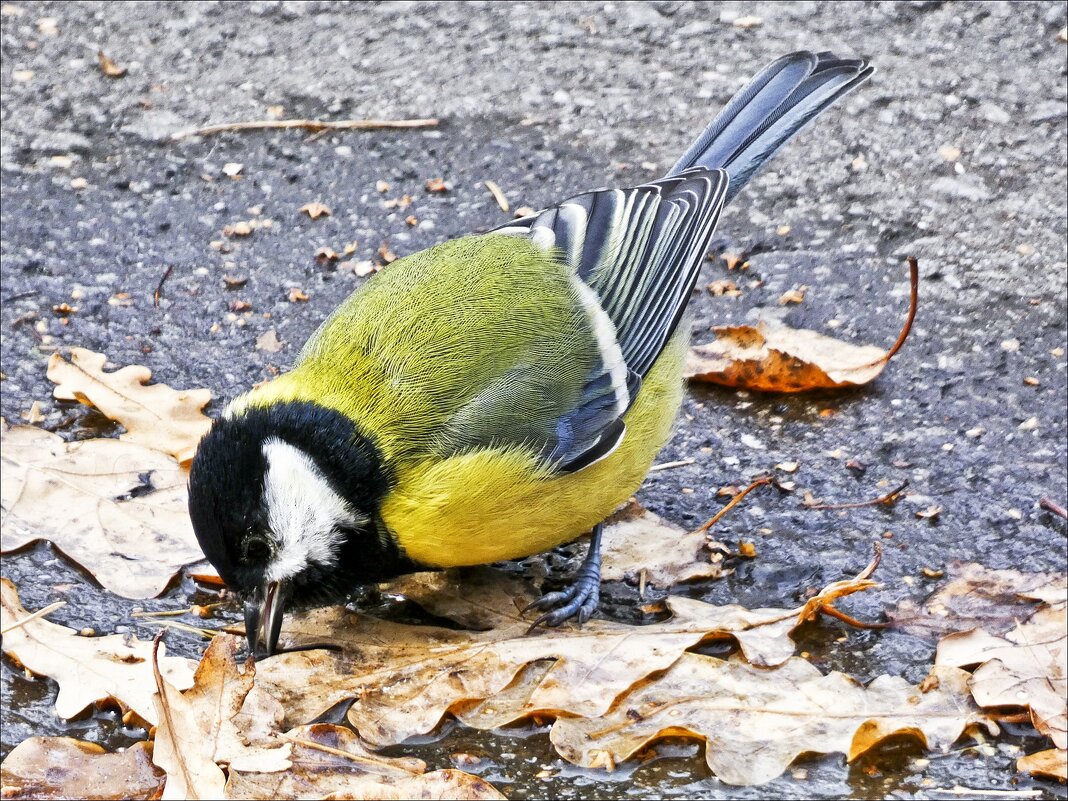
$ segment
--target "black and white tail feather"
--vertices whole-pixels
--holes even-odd
[[[504,225],[496,232],[526,236],[543,249],[555,249],[576,274],[577,288],[597,328],[603,358],[586,383],[582,404],[559,422],[555,448],[546,456],[568,473],[586,467],[613,452],[626,433],[622,417],[635,398],[642,382],[682,319],[722,209],[768,159],[814,117],[873,73],[865,61],[803,51],[782,57],[765,68],[730,100],[665,177],[627,190],[607,189],[580,194],[544,211]]]

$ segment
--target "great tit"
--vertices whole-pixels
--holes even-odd
[[[664,177],[633,188],[590,191],[489,232],[449,241],[396,261],[350,295],[308,340],[290,371],[232,401],[199,445],[189,479],[189,510],[200,545],[227,585],[246,601],[246,629],[251,651],[275,651],[284,610],[340,601],[359,586],[420,570],[467,566],[525,557],[593,532],[589,552],[569,590],[547,594],[534,605],[544,614],[534,623],[555,626],[572,617],[585,623],[599,603],[601,522],[637,489],[670,432],[683,395],[683,362],[690,334],[686,308],[723,206],[780,147],[816,115],[872,75],[867,62],[805,51],[773,61],[733,98]]]

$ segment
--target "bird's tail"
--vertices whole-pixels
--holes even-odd
[[[839,58],[829,52],[800,51],[782,57],[768,65],[731,99],[671,170],[669,176],[693,167],[724,168],[731,178],[726,201],[733,198],[759,168],[805,125],[839,98],[866,80],[875,71],[864,60]]]

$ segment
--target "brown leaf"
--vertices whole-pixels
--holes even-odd
[[[300,213],[305,213],[313,220],[317,219],[322,216],[331,216],[331,209],[319,201],[315,201],[306,204],[299,209]]]
[[[428,179],[425,184],[426,191],[433,193],[443,193],[449,190],[448,184],[441,178],[434,178],[432,179]]]
[[[886,365],[886,352],[877,347],[851,345],[809,330],[781,327],[769,328],[763,324],[756,326],[718,326],[713,329],[716,335],[715,341],[690,348],[684,373],[688,378],[739,388],[770,392],[801,392],[815,389],[838,388],[868,383],[880,374]]]
[[[167,773],[163,797],[170,799],[218,799],[223,797],[225,776],[212,757],[214,748],[212,743],[197,736],[197,719],[192,704],[185,700],[181,692],[167,681],[162,675],[156,651],[160,644],[158,638],[153,647],[152,667],[157,693],[153,698],[155,704],[157,724],[153,761]]]
[[[156,699],[159,723],[157,730],[155,763],[168,773],[166,797],[181,798],[191,794],[203,798],[217,798],[221,796],[222,774],[216,765],[225,765],[231,769],[267,773],[288,770],[292,746],[276,738],[283,715],[281,704],[267,693],[254,685],[256,671],[254,661],[249,659],[241,672],[235,657],[241,641],[229,635],[217,635],[211,642],[196,671],[193,687],[181,693],[170,687],[162,687]]]
[[[0,547],[5,553],[44,538],[89,571],[109,590],[126,598],[148,598],[161,594],[182,566],[204,559],[188,518],[186,474],[175,460],[159,451],[114,439],[94,439],[67,443],[55,434],[29,426],[17,426],[1,433],[3,470],[0,474],[0,501],[5,512],[0,527]]]
[[[53,392],[54,397],[61,400],[76,400],[93,407],[127,429],[118,439],[170,454],[184,465],[191,461],[199,441],[211,426],[211,420],[201,410],[212,398],[208,389],[176,390],[164,384],[146,385],[153,373],[146,367],[133,365],[111,372],[104,372],[106,355],[81,348],[72,348],[69,362],[56,353],[50,357],[47,375],[57,385]]]
[[[949,580],[920,604],[910,600],[901,601],[895,609],[888,612],[888,617],[893,626],[914,635],[934,639],[946,634],[981,627],[994,635],[1003,635],[1017,623],[1030,617],[1039,608],[1033,601],[1054,597],[1057,591],[1064,594],[1064,578],[1044,573],[1026,574],[1012,569],[992,570],[975,563],[952,562],[947,566]]]
[[[1064,782],[1068,779],[1068,751],[1061,749],[1049,749],[1025,756],[1018,759],[1016,765],[1017,770],[1027,772],[1033,775],[1051,778]]]
[[[808,287],[803,285],[789,290],[778,298],[778,305],[799,304],[803,303]]]
[[[505,798],[486,781],[458,770],[450,769],[427,772],[425,763],[418,759],[385,757],[367,750],[351,730],[328,724],[317,724],[293,729],[285,737],[293,743],[292,769],[281,773],[260,773],[231,770],[225,789],[227,798],[244,799],[314,798],[379,800],[383,799],[459,799],[466,801]]]
[[[377,251],[383,265],[388,265],[397,259],[397,255],[390,249],[387,243],[383,241]]]
[[[737,297],[742,294],[735,282],[728,279],[722,279],[709,283],[706,288],[708,292],[714,296],[718,297],[722,296]]]
[[[99,67],[101,71],[105,76],[113,78],[121,78],[126,74],[127,70],[125,67],[121,67],[101,50],[97,54]]]
[[[982,713],[968,700],[966,671],[939,667],[939,689],[924,693],[898,677],[881,676],[865,687],[842,673],[823,674],[801,658],[792,658],[773,670],[687,652],[660,677],[638,686],[601,718],[558,718],[550,737],[559,754],[582,767],[593,767],[606,751],[614,764],[631,758],[654,740],[670,735],[705,739],[707,763],[721,781],[733,785],[761,784],[778,777],[799,754],[841,752],[851,761],[888,737],[905,733],[919,739],[929,748],[946,751],[969,726],[982,722]]]
[[[1068,749],[1068,614],[1063,597],[1057,604],[1042,608],[1025,622],[1017,625],[1003,637],[996,637],[980,629],[949,635],[938,642],[936,665],[968,666],[978,664],[971,681],[972,694],[979,706],[1028,707],[1035,727],[1053,740],[1058,749]]]
[[[16,626],[31,615],[20,603],[15,585],[6,579],[0,579],[0,629],[4,630],[2,645],[4,653],[35,674],[51,677],[59,684],[59,691],[55,704],[57,714],[64,719],[72,718],[97,701],[114,698],[151,724],[157,722],[153,696],[156,691],[151,664],[152,644],[119,634],[97,637],[83,637],[73,629],[38,618]],[[159,667],[173,685],[184,688],[192,685],[194,664],[189,660],[177,657],[162,657]]]
[[[0,767],[3,799],[88,799],[103,801],[126,799],[156,799],[160,797],[164,784],[164,774],[152,764],[152,742],[138,742],[121,752],[109,753],[99,745],[66,737],[30,737],[12,750]]]
[[[520,708],[498,708],[494,719],[505,722],[550,710],[594,717],[605,713],[614,699],[637,681],[672,664],[684,650],[704,640],[734,637],[751,663],[774,664],[786,660],[795,650],[789,634],[806,608],[749,610],[739,606],[715,606],[686,598],[667,598],[671,619],[640,627],[593,619],[583,626],[527,635],[530,619],[519,612],[537,596],[529,585],[487,568],[464,571],[461,578],[452,572],[411,575],[388,585],[387,592],[406,595],[431,613],[483,631],[405,625],[354,614],[342,608],[315,610],[291,621],[283,633],[298,643],[332,644],[340,651],[309,650],[278,655],[258,664],[258,683],[283,703],[289,724],[309,722],[342,700],[355,698],[348,718],[365,739],[375,745],[393,744],[434,729],[445,712],[495,697],[529,662],[557,659],[546,677]]]
[[[818,389],[839,388],[866,384],[878,376],[907,339],[918,308],[919,267],[916,259],[910,257],[910,303],[908,315],[896,342],[887,352],[872,346],[857,346],[842,342],[810,330],[748,325],[715,327],[716,341],[689,349],[685,371],[687,378],[751,390],[789,393]]]
[[[645,569],[648,583],[662,588],[702,578],[718,578],[733,572],[723,568],[708,549],[706,533],[697,531],[688,532],[643,509],[638,503],[631,503],[608,519],[604,534],[605,548],[603,554],[602,579],[609,581],[620,581]]]

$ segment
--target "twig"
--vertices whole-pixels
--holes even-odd
[[[885,495],[875,499],[867,501],[850,503],[830,504],[817,504],[804,507],[810,510],[820,510],[843,509],[859,508],[884,504],[889,505],[895,502],[897,498],[908,486],[908,480],[901,484],[901,485]]]
[[[201,628],[175,621],[159,620],[161,621],[148,621],[165,628],[171,628],[186,632],[195,634],[206,639],[211,639],[220,632],[217,630]]]
[[[839,610],[832,605],[828,604],[821,607],[819,612],[826,614],[843,622],[851,626],[862,629],[881,629],[890,627],[890,623],[869,623],[861,621]]]
[[[278,731],[274,736],[304,747],[324,752],[356,762],[374,765],[377,770],[383,769],[407,775],[420,775],[415,771],[409,770],[394,764],[386,763],[379,759],[359,755],[346,751],[321,744],[313,741],[295,737]]]
[[[711,528],[724,516],[752,491],[758,487],[772,483],[772,477],[764,475],[759,477],[737,495],[726,505],[709,520],[694,532],[706,532]]]
[[[173,265],[169,265],[166,269],[161,277],[153,294],[153,303],[154,307],[158,308],[162,295],[163,285],[173,272]]]
[[[67,603],[64,601],[58,601],[40,609],[26,617],[12,623],[0,631],[0,635],[4,635],[11,631],[21,627],[32,621],[45,616],[53,612]]]
[[[223,132],[298,128],[314,132],[332,130],[408,129],[415,128],[436,127],[440,121],[434,117],[424,119],[382,120],[374,119],[327,121],[298,119],[284,120],[265,120],[225,123],[171,133],[170,140],[177,141],[193,136],[208,136]]]
[[[1042,791],[1038,790],[990,790],[970,788],[958,785],[952,788],[933,788],[927,792],[941,793],[959,796],[1003,798],[1036,798],[1042,796]]]
[[[1065,519],[1068,519],[1068,511],[1047,497],[1042,497],[1039,501],[1039,505],[1041,508],[1046,510]]]
[[[679,460],[653,465],[649,470],[649,472],[653,472],[671,469],[694,464],[696,459],[690,458],[687,459]]]
[[[508,200],[497,183],[491,180],[487,180],[483,183],[503,212],[508,212],[510,208]]]
[[[183,609],[171,610],[145,611],[136,611],[129,613],[132,618],[148,618],[171,617],[194,613],[193,607]],[[201,608],[214,608],[225,604],[221,602],[211,604],[201,605]]]

